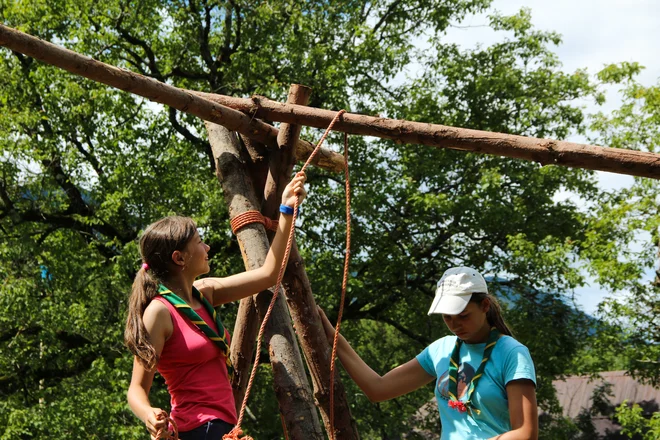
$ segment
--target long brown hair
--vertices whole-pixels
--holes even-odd
[[[134,280],[130,297],[124,338],[125,344],[143,366],[149,370],[153,369],[157,362],[157,356],[143,322],[144,311],[158,292],[159,284],[167,280],[174,265],[172,258],[173,252],[177,250],[182,251],[198,230],[195,223],[190,217],[170,216],[161,219],[148,226],[140,238],[140,250],[142,262],[148,264],[148,269],[143,268],[138,271]]]
[[[490,326],[497,328],[500,333],[504,335],[513,336],[512,332],[508,327],[503,318],[500,305],[497,299],[492,295],[485,293],[473,293],[470,302],[475,302],[480,306],[484,299],[488,299],[491,304],[487,313],[487,319]]]

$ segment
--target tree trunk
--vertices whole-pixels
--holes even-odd
[[[270,319],[265,328],[264,341],[268,344],[274,376],[276,395],[291,438],[310,439],[322,439],[323,435],[300,353],[284,301],[280,295],[276,302]],[[229,209],[230,218],[248,210],[258,210],[259,204],[239,150],[240,145],[235,135],[223,127],[207,122],[206,125],[214,155],[217,161],[217,171]],[[236,233],[246,268],[250,270],[260,267],[265,260],[269,247],[269,242],[262,224],[252,224],[244,227]],[[257,309],[263,318],[272,294],[267,290],[256,295]],[[251,323],[246,321],[252,308],[247,304],[240,321],[250,327]],[[239,373],[239,382],[245,381],[249,373],[243,368]],[[243,339],[248,336],[249,328],[239,329],[237,333],[243,332]],[[239,353],[232,349],[232,358],[240,359]],[[248,358],[251,351],[242,353]]]
[[[314,395],[328,433],[331,427],[329,416],[330,412],[329,394],[330,390],[330,372],[331,346],[327,339],[319,317],[309,281],[305,272],[304,265],[294,240],[283,282],[287,301],[297,334],[311,375],[314,388]],[[284,123],[280,126],[280,133],[278,139],[279,149],[270,152],[269,171],[264,193],[265,204],[263,214],[272,217],[277,213],[282,191],[290,179],[295,159],[292,148],[300,132],[300,127]],[[337,374],[334,385],[335,391],[334,427],[335,431],[334,438],[350,440],[359,438],[357,427],[351,415],[344,389]],[[311,89],[298,85],[291,85],[287,102],[304,105],[308,102]]]

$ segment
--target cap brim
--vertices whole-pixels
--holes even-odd
[[[430,309],[429,310],[428,315],[433,314],[437,314],[458,315],[465,309],[472,295],[471,293],[463,295],[439,295],[435,297]]]

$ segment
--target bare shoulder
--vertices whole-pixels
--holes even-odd
[[[148,334],[153,337],[157,335],[167,338],[171,335],[173,328],[172,319],[169,310],[166,305],[165,305],[159,301],[152,300],[148,306],[147,306],[143,315],[143,321]]]

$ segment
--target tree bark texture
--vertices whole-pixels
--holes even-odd
[[[284,300],[281,295],[276,302],[271,316],[265,328],[264,342],[268,344],[274,376],[275,390],[290,438],[311,439],[322,439],[323,435],[300,353]],[[230,218],[248,210],[258,210],[259,204],[239,149],[240,143],[235,135],[222,126],[207,122],[206,125],[214,155],[217,161],[217,171],[229,209]],[[237,236],[247,271],[263,266],[270,245],[265,230],[261,224],[250,224],[237,231]],[[252,309],[249,304],[244,307],[244,316],[237,317],[237,324],[246,327],[235,329],[235,335],[240,334],[244,341],[233,340],[231,358],[241,362],[237,367],[239,386],[249,378],[251,354],[253,348],[249,351],[237,352],[246,349],[248,344],[245,339],[253,341],[256,334],[248,335],[253,323],[247,322]],[[257,310],[262,319],[273,295],[269,290],[256,295]],[[243,299],[242,303],[247,303],[251,299]],[[244,394],[244,389],[235,394]],[[247,369],[243,364],[248,360]]]
[[[415,144],[483,153],[537,162],[543,165],[556,165],[604,171],[635,176],[660,179],[660,154],[631,150],[619,149],[561,141],[490,132],[432,124],[345,113],[334,126],[335,130],[357,135],[370,136],[393,140],[397,143]],[[190,92],[257,117],[273,121],[304,125],[319,128],[326,128],[337,112],[292,104],[284,104],[258,96],[247,99],[197,92]]]
[[[274,127],[238,111],[206,99],[190,92],[128,70],[118,68],[45,41],[0,24],[0,45],[81,76],[143,97],[218,124],[257,140],[271,147],[276,148],[278,130]],[[335,170],[343,169],[342,156],[324,148],[313,161],[315,165]],[[301,141],[296,144],[298,157],[307,159],[314,146],[308,142]]]
[[[310,283],[305,271],[304,264],[294,240],[283,282],[287,303],[293,320],[295,329],[311,375],[315,398],[327,432],[331,430],[330,417],[330,372],[331,348],[324,331],[317,310]],[[279,149],[270,152],[269,172],[264,193],[265,204],[263,214],[272,216],[276,214],[283,189],[290,179],[295,159],[293,152],[293,147],[300,132],[300,126],[283,123],[280,128],[280,134],[278,138]],[[337,374],[335,380],[334,439],[359,439],[356,423],[351,415],[344,388]],[[291,85],[287,102],[304,105],[308,102],[311,89],[298,85]]]

